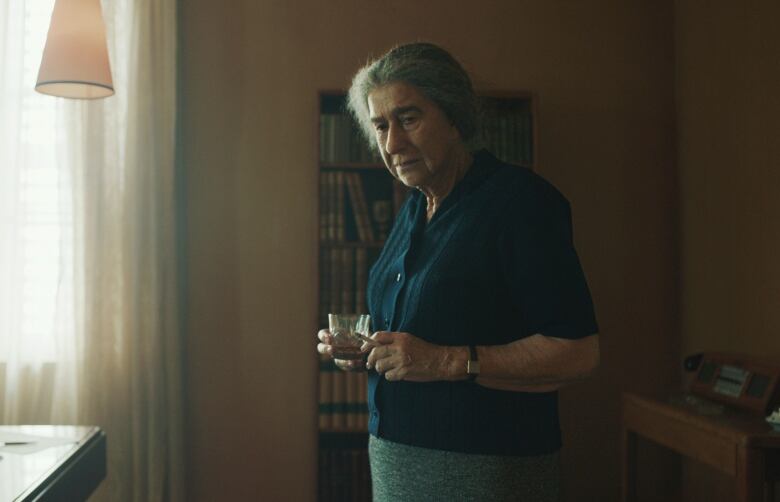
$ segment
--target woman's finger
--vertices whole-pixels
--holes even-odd
[[[386,357],[380,358],[376,363],[376,369],[379,373],[396,372],[401,372],[397,376],[403,377],[408,371],[407,367],[411,357],[407,354],[393,351]]]
[[[320,343],[317,345],[317,349],[318,353],[322,354],[331,355],[332,353],[332,346],[329,344]]]
[[[375,347],[373,348],[372,348],[368,355],[366,359],[366,365],[367,369],[371,369],[375,367],[375,365],[377,358],[376,352],[378,348],[379,347]]]
[[[324,343],[332,343],[332,337],[329,330],[327,329],[323,329],[318,331],[318,339]]]
[[[399,381],[403,380],[403,377],[407,371],[403,368],[396,368],[390,371],[389,371],[384,374],[386,380],[391,381]]]
[[[394,333],[386,331],[378,331],[374,333],[369,337],[379,343],[386,344],[392,343],[394,340]]]
[[[394,365],[393,366],[392,361],[390,357],[386,358],[382,358],[377,360],[373,365],[376,371],[381,374],[393,369]]]
[[[372,367],[376,367],[377,362],[382,359],[387,358],[391,353],[391,348],[388,346],[378,346],[373,348],[370,352],[366,361],[367,363],[367,368],[371,369]]]

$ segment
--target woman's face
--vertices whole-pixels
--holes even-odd
[[[378,87],[368,94],[368,103],[370,118],[374,126],[376,140],[383,159],[391,174],[407,186],[421,188],[436,186],[437,181],[446,176],[449,170],[455,168],[455,156],[462,145],[460,134],[441,109],[432,101],[427,98],[415,87],[409,84],[398,82]]]

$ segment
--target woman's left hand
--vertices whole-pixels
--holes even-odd
[[[405,332],[395,332],[381,331],[373,334],[371,338],[381,344],[373,348],[369,354],[367,361],[367,369],[374,368],[379,374],[384,374],[386,379],[392,381],[405,380],[421,382],[440,380],[446,380],[450,378],[448,369],[453,356],[451,347],[441,346],[432,344]]]

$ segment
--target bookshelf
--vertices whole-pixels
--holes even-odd
[[[409,190],[390,175],[378,155],[370,151],[345,109],[345,92],[320,92],[319,101],[319,240],[318,329],[328,325],[328,312],[367,313],[365,298],[368,271],[378,256],[396,215]],[[346,372],[337,368],[328,356],[319,359],[318,386],[319,464],[318,497],[320,502],[341,501],[371,501],[371,490],[367,451],[367,374],[363,372]],[[533,168],[536,156],[535,103],[530,93],[487,93],[482,99],[484,145],[495,155],[505,161]]]

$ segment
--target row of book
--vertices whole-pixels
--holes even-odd
[[[369,256],[372,260],[377,252],[364,247],[329,246],[320,248],[320,281],[319,285],[320,313],[320,325],[327,326],[328,321],[327,313],[367,313],[366,298],[366,288],[369,266]]]
[[[323,113],[320,117],[320,161],[324,163],[345,163],[349,162],[366,163],[373,163],[380,162],[379,156],[374,151],[370,149],[366,140],[361,134],[351,117],[347,114]]]
[[[372,501],[371,486],[371,480],[367,449],[363,448],[335,449],[320,449],[318,463],[319,488],[318,502],[368,502]]]
[[[531,115],[526,113],[497,113],[483,118],[483,137],[487,148],[497,157],[508,162],[527,166],[531,166],[533,162],[533,131]]]
[[[320,174],[320,242],[337,242],[354,241],[366,243],[377,243],[385,240],[391,226],[392,220],[407,194],[407,188],[397,181],[393,182],[392,189],[378,193],[367,191],[364,179],[367,175],[358,171],[326,170]],[[387,177],[387,173],[373,172],[373,176]]]
[[[368,423],[367,392],[367,372],[351,371],[345,371],[338,368],[328,356],[323,356],[320,361],[318,400],[318,421],[320,430],[329,431],[339,430],[346,431],[367,431]]]

